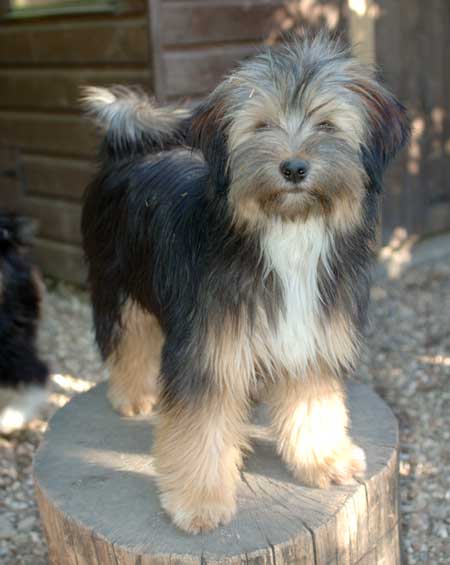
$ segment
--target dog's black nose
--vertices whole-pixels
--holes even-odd
[[[284,178],[288,181],[294,183],[299,183],[303,181],[306,177],[308,172],[309,167],[309,163],[307,161],[300,159],[291,159],[283,161],[280,165],[280,171]]]

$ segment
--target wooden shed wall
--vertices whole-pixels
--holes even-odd
[[[0,207],[18,208],[38,220],[40,225],[35,251],[37,260],[45,272],[64,279],[82,283],[86,279],[80,244],[80,204],[82,193],[92,173],[97,141],[94,129],[81,115],[78,101],[81,85],[137,84],[151,90],[152,82],[147,26],[146,3],[138,1],[128,5],[128,10],[119,14],[54,17],[50,18],[0,21]],[[14,169],[19,172],[19,178],[10,171]],[[22,188],[26,188],[26,196],[22,197]],[[12,151],[6,147],[12,147],[20,151]]]
[[[383,238],[386,243],[396,236],[397,227],[405,230],[405,234],[425,236],[450,229],[450,75],[448,71],[450,63],[450,42],[449,38],[450,4],[447,0],[433,0],[426,2],[419,0],[381,0],[377,3],[378,9],[375,28],[376,61],[381,68],[388,84],[407,106],[412,122],[412,137],[410,145],[392,166],[386,179],[387,191],[383,208]]]
[[[359,44],[358,53],[381,67],[389,85],[409,107],[414,126],[412,143],[389,172],[383,210],[383,236],[386,243],[401,225],[410,234],[426,235],[450,228],[450,183],[449,118],[450,84],[447,68],[450,55],[446,24],[450,17],[450,4],[444,0],[427,3],[416,0],[368,0],[363,3],[335,0],[130,0],[129,10],[120,14],[75,16],[0,22],[0,206],[12,204],[24,184],[28,191],[20,207],[42,222],[36,248],[38,260],[46,272],[65,279],[83,283],[84,273],[79,233],[80,197],[93,170],[92,161],[97,141],[92,126],[80,116],[77,101],[81,84],[139,84],[154,92],[161,101],[184,100],[188,102],[202,97],[240,60],[251,55],[262,41],[272,43],[282,33],[303,25],[324,25],[342,31]],[[18,176],[1,174],[15,168]],[[1,143],[13,148],[5,151]],[[147,2],[150,28],[147,23]]]
[[[346,29],[346,0],[323,0],[303,2],[292,0],[150,0],[150,20],[153,49],[153,61],[155,76],[155,93],[160,100],[170,100],[184,98],[199,98],[213,88],[223,76],[239,62],[255,53],[261,42],[272,43],[283,33],[296,30],[301,26],[324,26],[341,31]]]

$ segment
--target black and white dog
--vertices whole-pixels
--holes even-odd
[[[21,427],[27,422],[35,417],[47,398],[46,385],[49,371],[46,364],[39,358],[36,348],[36,334],[40,311],[42,284],[37,271],[31,264],[27,256],[27,248],[30,242],[30,220],[8,213],[0,212],[0,433],[8,433]]]

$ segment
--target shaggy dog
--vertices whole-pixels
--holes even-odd
[[[27,219],[0,211],[0,433],[9,433],[19,428],[34,417],[45,402],[47,395],[45,386],[48,378],[48,369],[45,363],[39,359],[36,349],[36,332],[39,319],[42,282],[28,260],[26,251],[31,235],[32,224]]]
[[[106,131],[101,153],[101,167],[86,194],[82,223],[97,341],[110,370],[109,400],[124,416],[146,412],[159,402],[154,449],[162,505],[181,529],[196,533],[229,521],[236,509],[235,495],[246,437],[250,400],[258,386],[263,386],[280,455],[299,482],[316,487],[348,483],[365,472],[365,453],[350,440],[343,379],[355,365],[366,315],[369,292],[369,268],[384,168],[408,137],[408,123],[403,106],[376,80],[371,70],[352,57],[345,46],[323,33],[265,50],[233,72],[187,117],[168,108],[155,108],[142,94],[122,89],[89,89],[85,98],[91,113]]]

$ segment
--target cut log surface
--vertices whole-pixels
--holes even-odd
[[[36,457],[34,469],[38,503],[49,546],[50,563],[61,565],[98,565],[265,564],[327,564],[331,563],[400,564],[398,528],[397,473],[398,430],[395,418],[384,402],[366,386],[351,383],[348,387],[353,439],[365,449],[368,462],[367,477],[351,486],[337,486],[324,490],[302,486],[293,479],[277,455],[266,422],[264,409],[259,409],[253,431],[254,452],[246,459],[238,494],[238,511],[231,523],[207,534],[189,535],[177,530],[160,506],[154,479],[154,468],[151,455],[152,437],[152,418],[122,418],[108,405],[103,384],[78,396],[54,415]]]

